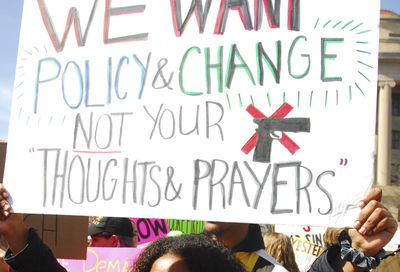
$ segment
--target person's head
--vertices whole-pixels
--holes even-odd
[[[281,233],[271,232],[269,233],[265,233],[263,239],[264,237],[265,251],[269,254],[285,267],[288,271],[293,272],[299,272],[299,269],[296,263],[294,252],[290,238],[286,235]]]
[[[249,228],[249,224],[245,223],[234,223],[222,222],[204,221],[204,231],[211,236],[216,239],[223,242],[228,248],[231,248],[237,244],[245,238],[248,232]]]
[[[245,271],[240,261],[232,254],[230,250],[221,243],[213,239],[209,236],[205,234],[185,234],[180,236],[164,237],[154,241],[146,248],[137,261],[132,272],[202,272],[206,271],[211,272],[243,272]]]
[[[133,238],[134,234],[133,224],[129,218],[109,217],[97,217],[90,222],[89,226],[88,233],[91,237],[91,242],[88,246],[95,247],[136,247],[136,244]]]

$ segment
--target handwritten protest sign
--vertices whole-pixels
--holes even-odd
[[[179,231],[186,234],[195,233],[201,233],[204,229],[204,225],[203,221],[183,220],[182,220],[171,219],[167,220],[169,228],[175,231]]]
[[[86,260],[60,259],[58,260],[61,265],[68,271],[73,272],[89,272],[93,271],[100,272],[128,272],[132,270],[133,265],[143,250],[139,248],[109,248],[91,247],[87,247],[87,256]]]
[[[281,233],[283,233],[291,237],[293,236],[302,238],[303,239],[311,242],[320,246],[324,246],[324,234],[326,230],[326,228],[322,227],[300,226],[288,225],[276,225],[275,227],[275,231]]]
[[[310,268],[313,263],[322,252],[323,252],[324,248],[314,243],[299,237],[293,236],[291,239],[292,244],[296,262],[300,271],[303,272],[309,271]]]
[[[168,226],[167,220],[163,219],[155,219],[135,218],[131,218],[131,219],[135,224],[137,229],[138,241],[138,245],[145,244],[150,242],[158,238],[166,236],[170,231],[169,224]]]
[[[372,185],[376,98],[379,9],[379,1],[343,0],[212,1],[148,0],[113,1],[109,0],[75,1],[26,0],[24,6],[13,100],[5,181],[14,198],[14,207],[17,212],[120,216],[272,223],[294,222],[311,225],[348,225],[354,220],[357,200]],[[24,200],[33,195],[37,196],[27,204]]]
[[[305,271],[309,271],[312,264],[319,255],[324,251],[325,247],[324,238],[324,234],[327,228],[319,227],[304,226],[284,225],[275,225],[275,232],[283,233],[289,236],[291,240],[295,256],[296,262],[301,272]]]

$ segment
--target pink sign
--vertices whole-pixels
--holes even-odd
[[[87,260],[58,259],[59,263],[69,272],[129,272],[132,268],[137,259],[140,255],[144,248],[121,248],[87,247]]]
[[[163,219],[154,219],[134,218],[130,218],[136,225],[138,233],[138,245],[143,244],[145,244],[154,240],[158,238],[166,236],[170,231],[170,229],[168,225],[167,220]]]

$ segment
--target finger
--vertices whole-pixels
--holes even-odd
[[[367,203],[367,204],[361,211],[356,220],[353,226],[353,227],[359,231],[364,224],[374,211],[376,209],[379,207],[382,207],[382,204],[379,202],[375,200],[372,200]]]
[[[2,183],[1,185],[0,183],[0,198],[8,199],[7,198],[9,197],[9,193],[8,192]]]
[[[8,201],[4,200],[1,200],[0,203],[1,211],[1,215],[5,216],[3,217],[8,217],[10,215],[11,207],[11,206]]]
[[[384,219],[390,217],[390,214],[387,209],[380,204],[373,211],[366,219],[361,228],[358,230],[360,234],[364,235],[368,233],[378,226],[379,223]]]
[[[374,200],[380,202],[382,198],[382,189],[378,188],[371,188],[364,196],[361,200],[360,199],[359,206],[362,208],[366,206],[370,201]]]
[[[383,217],[376,225],[375,227],[370,230],[367,234],[368,235],[372,235],[380,233],[384,231],[386,231],[393,234],[394,235],[397,230],[397,223],[396,221],[390,213],[389,211],[388,214],[388,215]]]
[[[12,208],[11,207],[8,201],[6,200],[1,200],[0,202],[0,206],[2,210],[7,211],[8,211]]]

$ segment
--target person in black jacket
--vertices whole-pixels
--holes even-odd
[[[60,265],[49,248],[43,243],[35,231],[26,227],[24,223],[22,214],[10,213],[11,207],[7,199],[9,195],[4,186],[0,183],[0,204],[1,208],[0,219],[0,233],[3,235],[7,242],[9,247],[5,254],[4,259],[11,269],[11,271],[20,272],[66,272],[67,270]]]

